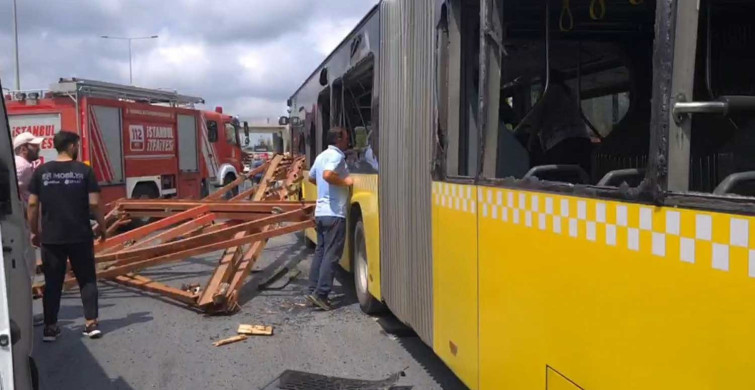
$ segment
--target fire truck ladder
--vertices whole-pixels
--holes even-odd
[[[85,96],[115,99],[153,104],[168,104],[174,107],[188,106],[192,108],[194,104],[201,104],[205,102],[203,98],[179,94],[174,91],[144,88],[92,80],[77,78],[61,78],[59,82],[50,86],[50,91],[56,94],[64,95],[72,97]]]

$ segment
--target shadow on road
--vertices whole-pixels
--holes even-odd
[[[65,323],[71,324],[74,319],[81,319],[81,306],[78,295],[67,295],[63,300],[72,303],[61,307],[60,318],[67,320],[58,322],[62,325],[62,335],[55,343],[45,343],[41,342],[43,326],[35,328],[35,335],[33,356],[38,366],[40,378],[40,389],[66,389],[99,390],[103,389],[126,390],[136,390],[121,377],[111,378],[91,353],[86,343],[107,342],[107,340],[88,340],[81,334],[82,326],[74,326],[64,327]],[[101,327],[106,337],[108,332],[134,324],[151,321],[152,317],[147,312],[131,313],[126,318],[102,320]]]

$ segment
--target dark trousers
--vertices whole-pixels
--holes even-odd
[[[44,321],[46,325],[53,325],[57,323],[61,300],[61,295],[66,274],[67,260],[70,260],[72,270],[79,285],[84,311],[84,315],[87,320],[93,320],[98,318],[98,297],[93,242],[89,241],[83,243],[61,244],[42,244],[41,248],[42,264],[45,281],[45,287],[43,297]]]
[[[311,265],[309,279],[309,293],[315,293],[321,297],[326,298],[329,294],[332,288],[335,274],[335,268],[342,256],[344,248],[346,236],[346,219],[337,217],[316,217],[317,244],[313,261]]]

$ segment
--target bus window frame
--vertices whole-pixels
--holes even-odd
[[[493,131],[498,132],[497,123],[490,122],[499,115],[487,111],[497,111],[497,107],[489,103],[483,105],[479,111],[479,130],[478,174],[474,182],[486,186],[564,194],[590,198],[599,198],[659,205],[663,203],[666,193],[665,180],[668,176],[664,174],[667,155],[652,151],[667,150],[669,106],[657,103],[652,106],[650,124],[650,146],[644,182],[637,188],[606,187],[551,181],[533,181],[510,178],[490,178],[483,174],[485,149],[488,139],[488,132]],[[674,31],[675,18],[671,17],[671,11],[677,9],[674,0],[658,0],[655,17],[655,25],[656,36],[654,40],[652,102],[670,101],[670,83],[655,80],[670,80],[671,70],[669,66],[673,58],[673,39],[663,35]],[[491,45],[497,45],[496,38],[502,38],[496,31],[496,36],[481,41],[480,83],[479,100],[488,102],[492,95],[498,95],[497,102],[500,97],[499,85],[493,85],[496,78],[487,76],[489,72],[500,72],[504,59],[495,67],[491,69],[488,63],[491,51],[498,50]],[[490,30],[485,30],[486,26],[494,26],[504,20],[485,20],[495,18],[496,0],[481,0],[481,37],[489,36]],[[503,17],[503,13],[497,13],[499,18]],[[667,74],[667,79],[659,78]],[[482,10],[491,10],[487,14]],[[546,55],[546,67],[549,60]]]
[[[436,57],[439,63],[444,60],[446,67],[439,67],[436,71],[436,83],[440,86],[440,79],[443,78],[445,94],[439,93],[438,99],[445,99],[446,116],[444,134],[436,139],[436,143],[441,143],[435,158],[439,160],[433,165],[442,167],[437,170],[439,174],[434,179],[446,182],[469,185],[477,183],[479,176],[482,145],[480,138],[481,128],[479,121],[480,107],[478,107],[476,119],[464,114],[464,110],[468,110],[469,99],[462,96],[466,85],[462,78],[467,77],[463,54],[464,46],[463,27],[460,23],[464,21],[462,14],[462,0],[446,0],[443,5],[444,10],[436,26],[436,34],[440,32],[441,23],[445,22],[449,49],[440,53],[436,47]],[[469,161],[471,152],[476,154],[474,164],[466,167],[467,174],[463,175],[458,173],[463,165],[462,161]],[[456,173],[450,173],[449,166],[449,153],[456,154],[454,167]],[[469,145],[469,141],[476,137],[477,146],[474,151]],[[473,119],[477,124],[476,129],[470,128],[469,123]],[[461,137],[465,135],[468,139],[464,143]],[[483,0],[479,0],[481,9]],[[459,77],[450,77],[457,74]]]
[[[691,124],[695,114],[687,115],[678,123],[670,112],[667,124],[669,145],[664,149],[658,151],[668,153],[667,166],[663,167],[668,173],[669,181],[664,188],[665,192],[664,205],[746,215],[755,215],[755,204],[752,196],[730,195],[720,195],[712,193],[689,191],[690,164]],[[674,33],[673,81],[684,82],[684,85],[671,85],[672,91],[669,105],[669,112],[677,101],[691,100],[696,68],[699,64],[695,60],[696,50],[707,50],[698,39],[699,23],[706,23],[701,18],[701,13],[696,4],[680,4],[675,7],[676,26],[670,31]],[[706,75],[706,88],[710,88],[708,75]],[[700,66],[710,66],[705,63]]]

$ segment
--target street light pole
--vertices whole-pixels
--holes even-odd
[[[17,9],[16,0],[13,0],[12,4],[13,22],[14,37],[15,45],[14,43],[15,66],[15,86],[16,90],[21,90],[20,81],[20,72],[19,57],[18,34]]]
[[[139,40],[154,39],[158,38],[158,35],[147,36],[139,37],[121,37],[102,35],[101,38],[108,39],[124,40],[128,41],[129,57],[129,85],[133,85],[132,59],[132,40]]]

